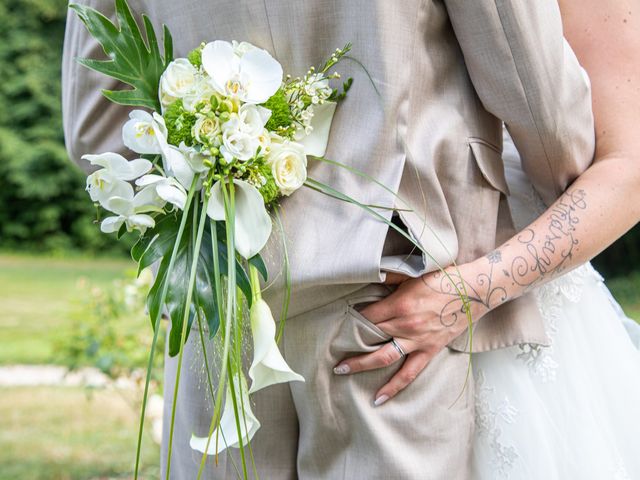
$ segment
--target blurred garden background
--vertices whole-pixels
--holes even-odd
[[[95,221],[96,213],[84,189],[85,176],[68,158],[64,147],[60,106],[60,65],[67,4],[66,0],[3,0],[0,4],[0,291],[0,479],[72,479],[131,478],[141,391],[140,371],[145,368],[151,329],[143,310],[143,298],[150,279],[147,274],[137,279],[125,246],[100,233]],[[628,316],[640,321],[640,226],[636,228],[594,261]],[[146,478],[158,477],[159,449],[154,437],[154,418],[150,418],[144,442],[143,469]],[[156,360],[155,392],[160,390],[161,354]]]

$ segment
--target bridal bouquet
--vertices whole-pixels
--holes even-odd
[[[191,439],[191,447],[206,454],[217,453],[231,446],[243,451],[261,424],[251,411],[249,395],[274,383],[305,380],[287,365],[276,344],[276,325],[268,305],[261,297],[260,276],[267,279],[267,271],[260,254],[272,232],[271,210],[277,218],[278,200],[293,193],[307,182],[307,156],[323,157],[334,109],[351,85],[351,79],[344,83],[340,92],[329,84],[340,75],[328,72],[349,52],[349,45],[335,51],[319,69],[311,67],[303,77],[283,76],[282,66],[266,51],[246,42],[213,41],[199,45],[184,58],[173,59],[171,35],[165,26],[163,55],[149,19],[143,15],[144,37],[125,0],[115,0],[119,28],[92,7],[71,5],[94,37],[99,41],[110,60],[79,59],[80,64],[131,85],[132,89],[102,92],[110,100],[120,104],[146,108],[133,110],[122,128],[123,145],[140,156],[132,161],[112,152],[83,155],[83,159],[99,168],[87,178],[87,189],[91,199],[112,214],[101,220],[100,229],[106,233],[140,232],[140,238],[131,251],[140,271],[156,263],[156,277],[146,301],[155,334],[153,349],[163,311],[170,317],[169,354],[178,358],[169,448],[170,452],[184,343],[193,325],[197,325],[204,352],[218,345],[222,352],[216,385],[206,364],[214,412],[209,437]],[[249,322],[253,343],[253,359],[247,370],[243,364],[244,323]],[[136,475],[147,392],[145,388],[136,464]]]
[[[167,474],[169,479],[176,404],[179,388],[184,345],[193,327],[201,343],[213,413],[208,437],[190,439],[191,448],[211,456],[231,446],[240,449],[243,474],[247,477],[245,448],[261,424],[250,409],[250,394],[276,383],[305,380],[288,366],[278,348],[275,320],[261,294],[260,277],[267,281],[267,270],[260,253],[272,234],[274,219],[279,226],[279,200],[305,186],[363,208],[423,250],[412,237],[374,209],[386,207],[365,205],[321,182],[307,177],[307,158],[328,162],[388,188],[353,168],[324,158],[332,117],[353,82],[349,79],[337,89],[330,85],[339,75],[329,71],[347,55],[351,45],[335,50],[323,64],[300,77],[284,76],[281,64],[266,51],[246,42],[213,41],[199,45],[184,58],[173,58],[172,37],[165,25],[162,54],[150,19],[143,15],[144,35],[125,0],[115,0],[118,27],[95,9],[79,5],[71,5],[94,38],[101,44],[109,60],[79,59],[80,64],[130,85],[131,89],[102,92],[111,102],[142,108],[133,110],[122,128],[123,145],[140,156],[132,161],[112,152],[83,155],[84,159],[99,168],[87,178],[87,190],[92,200],[110,213],[99,225],[104,233],[139,232],[140,236],[131,253],[139,271],[156,264],[156,277],[146,299],[154,334],[149,360],[136,455],[137,476],[149,380],[163,312],[170,318],[169,355],[178,357],[169,436]],[[221,363],[213,375],[206,354],[215,348]],[[290,288],[287,282],[280,324],[286,319]],[[244,364],[245,343],[252,344],[253,357],[249,365]],[[284,269],[289,268],[285,249]],[[201,472],[207,455],[202,455]]]

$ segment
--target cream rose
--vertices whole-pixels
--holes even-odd
[[[191,92],[196,82],[197,69],[186,59],[182,57],[171,62],[160,78],[160,83],[159,92],[161,101],[164,106],[171,104],[176,100],[184,97]]]
[[[266,161],[271,165],[274,179],[282,194],[287,196],[291,194],[302,186],[306,180],[307,176],[306,168],[307,164],[306,156],[302,145],[295,142],[287,141],[283,143],[272,143],[270,151]]]
[[[212,144],[216,136],[221,133],[220,122],[218,117],[199,114],[197,114],[197,119],[192,129],[192,134],[197,141],[204,144]]]

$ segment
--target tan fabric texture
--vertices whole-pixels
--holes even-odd
[[[336,376],[331,369],[344,357],[373,351],[391,339],[355,309],[384,297],[390,290],[379,284],[372,284],[330,303],[291,318],[286,328],[282,345],[285,357],[290,366],[305,377],[306,381],[270,387],[254,395],[252,409],[263,424],[251,443],[259,478],[278,480],[364,479],[373,480],[463,480],[469,478],[470,446],[473,436],[473,380],[465,386],[469,355],[445,348],[418,377],[412,387],[381,407],[373,407],[374,393],[400,368],[400,362],[384,369],[351,376]],[[188,444],[191,433],[201,436],[207,435],[212,413],[198,335],[192,335],[188,343],[180,389],[172,465],[172,479],[195,479],[202,455],[191,450]],[[239,450],[231,449],[221,454],[218,466],[209,458],[204,479],[234,479],[241,464]],[[166,392],[173,392],[176,362],[173,358],[166,366]],[[170,410],[165,409],[165,439],[168,434]],[[166,465],[166,441],[163,450],[163,465]]]

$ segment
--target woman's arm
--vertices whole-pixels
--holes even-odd
[[[480,319],[486,312],[591,259],[640,220],[640,9],[635,10],[631,0],[561,0],[565,34],[591,78],[596,129],[596,160],[543,215],[500,247],[482,258],[447,271],[452,279],[469,293],[471,312],[475,320]],[[361,312],[384,331],[396,338],[408,356],[402,368],[376,395],[377,404],[383,403],[408,385],[439,351],[467,327],[460,313],[461,301],[450,302],[456,295],[448,278],[436,271],[417,279],[403,281],[395,292],[384,300],[368,306]],[[373,353],[345,360],[336,373],[355,372],[383,367],[400,360],[400,355],[391,344]]]

